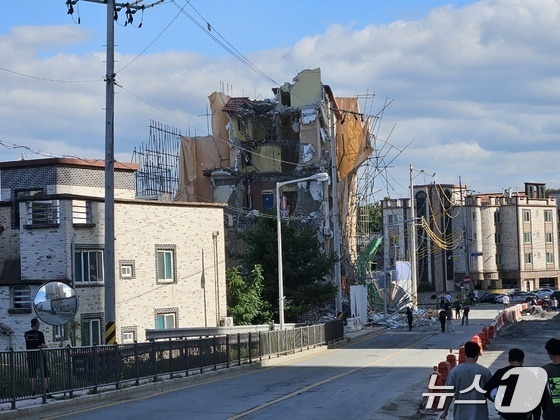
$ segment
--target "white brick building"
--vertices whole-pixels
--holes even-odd
[[[23,332],[29,329],[30,319],[34,317],[31,301],[40,285],[48,281],[57,280],[74,286],[79,300],[79,310],[74,323],[67,324],[64,332],[67,344],[74,336],[78,345],[102,344],[104,340],[104,298],[105,294],[103,273],[104,223],[104,162],[72,159],[43,159],[0,163],[0,306],[8,310],[0,312],[0,350],[24,348]],[[115,169],[115,289],[117,342],[145,339],[145,329],[198,326],[218,326],[221,317],[226,316],[225,256],[224,252],[223,205],[215,204],[135,200],[134,182],[135,164],[116,164]],[[43,325],[47,341],[59,341],[62,329]],[[12,335],[1,334],[2,328],[14,331]]]

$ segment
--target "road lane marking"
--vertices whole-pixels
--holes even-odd
[[[408,346],[367,364],[363,366],[349,370],[350,371],[345,372],[306,386],[276,399],[262,404],[244,412],[228,418],[228,420],[235,420],[254,413],[275,404],[286,400],[316,388],[320,386],[372,366],[397,355],[402,352],[409,349],[436,334],[437,333],[431,333],[431,334],[415,342]]]

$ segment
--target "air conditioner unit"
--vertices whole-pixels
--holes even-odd
[[[234,324],[233,317],[221,317],[220,322],[220,326],[230,327],[234,326]]]

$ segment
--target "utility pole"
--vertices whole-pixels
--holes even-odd
[[[331,106],[330,117],[331,115],[331,188],[333,200],[333,247],[335,255],[337,258],[334,268],[334,281],[337,288],[336,309],[337,316],[342,310],[342,294],[341,273],[340,252],[339,217],[338,188],[338,174],[336,162],[336,137],[334,121],[334,111]]]
[[[409,167],[410,177],[410,197],[411,219],[411,236],[410,241],[411,247],[410,251],[411,267],[411,276],[412,298],[412,305],[414,310],[418,309],[417,308],[417,280],[416,257],[416,221],[413,183],[412,166],[410,163]]]
[[[89,2],[107,5],[106,21],[107,31],[106,60],[106,74],[105,78],[106,86],[105,131],[105,221],[104,232],[105,236],[104,249],[104,284],[105,344],[111,345],[116,343],[116,310],[115,287],[115,251],[114,194],[114,85],[115,81],[114,62],[114,22],[117,18],[117,10],[126,9],[127,23],[132,23],[132,16],[137,11],[152,7],[164,1],[159,0],[149,5],[141,5],[143,0],[138,0],[132,3],[115,3],[115,0],[84,0]],[[69,9],[68,13],[73,14],[73,6],[78,0],[68,0],[66,3]]]
[[[106,79],[106,104],[105,127],[105,233],[104,266],[105,299],[104,303],[105,311],[105,344],[111,345],[116,343],[116,310],[115,287],[115,257],[114,252],[115,246],[114,225],[114,83],[115,79],[114,68],[114,0],[107,0],[107,24]]]
[[[461,200],[461,204],[463,228],[463,242],[464,246],[465,270],[465,274],[463,280],[463,282],[468,284],[470,290],[470,285],[472,281],[470,277],[470,252],[468,244],[467,222],[468,218],[466,216],[466,208],[464,200],[463,188],[462,187],[461,176],[459,176],[459,183]]]

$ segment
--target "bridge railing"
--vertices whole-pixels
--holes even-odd
[[[10,403],[12,409],[16,409],[16,402],[27,399],[41,397],[43,403],[47,403],[49,394],[63,394],[71,399],[75,391],[84,390],[95,393],[108,387],[118,389],[124,386],[136,386],[149,381],[158,381],[164,378],[181,377],[258,362],[266,357],[306,350],[312,347],[329,344],[341,340],[345,334],[342,321],[338,320],[322,324],[305,326],[277,331],[263,331],[232,334],[174,338],[138,343],[77,347],[51,348],[31,350],[0,352],[0,403]]]

